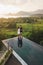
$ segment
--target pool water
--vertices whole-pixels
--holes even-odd
[[[23,37],[22,43],[22,47],[18,47],[18,38],[16,37],[8,40],[4,40],[8,42],[6,43],[10,43],[9,44],[17,54],[19,54],[20,57],[29,65],[43,65],[43,47],[39,45],[34,42],[32,42],[32,41],[27,39]]]

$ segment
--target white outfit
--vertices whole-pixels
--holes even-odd
[[[20,28],[18,28],[18,32],[16,33],[20,34]]]

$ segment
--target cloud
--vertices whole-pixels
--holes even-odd
[[[31,0],[32,4],[33,5],[35,6],[33,7],[37,7],[39,9],[43,9],[43,0]]]
[[[16,0],[0,0],[0,3],[4,5],[12,5],[16,3]]]
[[[11,12],[15,12],[15,13],[19,11],[33,11],[39,9],[43,9],[43,0],[0,0],[0,13]]]
[[[25,4],[28,0],[0,0],[0,3],[6,5],[21,5]]]
[[[16,0],[16,4],[19,4],[17,5],[21,4],[21,5],[25,4],[28,0]]]
[[[21,10],[20,9],[20,8],[17,7],[12,5],[5,5],[7,6],[3,5],[0,5],[0,12],[1,14],[8,13],[12,13],[10,12],[14,13],[13,12],[15,13]]]

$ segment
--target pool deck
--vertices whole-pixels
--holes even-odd
[[[9,44],[9,47],[10,45],[13,49],[13,54],[18,60],[22,65],[43,65],[43,47],[32,41],[23,37],[22,43],[23,41],[22,47],[18,47],[18,38],[16,37],[13,38],[8,39],[2,41],[4,42],[2,43],[6,44],[4,45]]]

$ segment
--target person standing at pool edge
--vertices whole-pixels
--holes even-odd
[[[19,36],[21,34],[22,36],[22,28],[21,24],[19,28],[18,26],[18,31],[17,32]]]
[[[22,47],[22,28],[21,24],[19,28],[18,26],[18,47]]]
[[[22,26],[20,24],[20,33],[22,36]]]
[[[18,27],[18,31],[17,32],[19,37],[20,33],[20,27]]]

